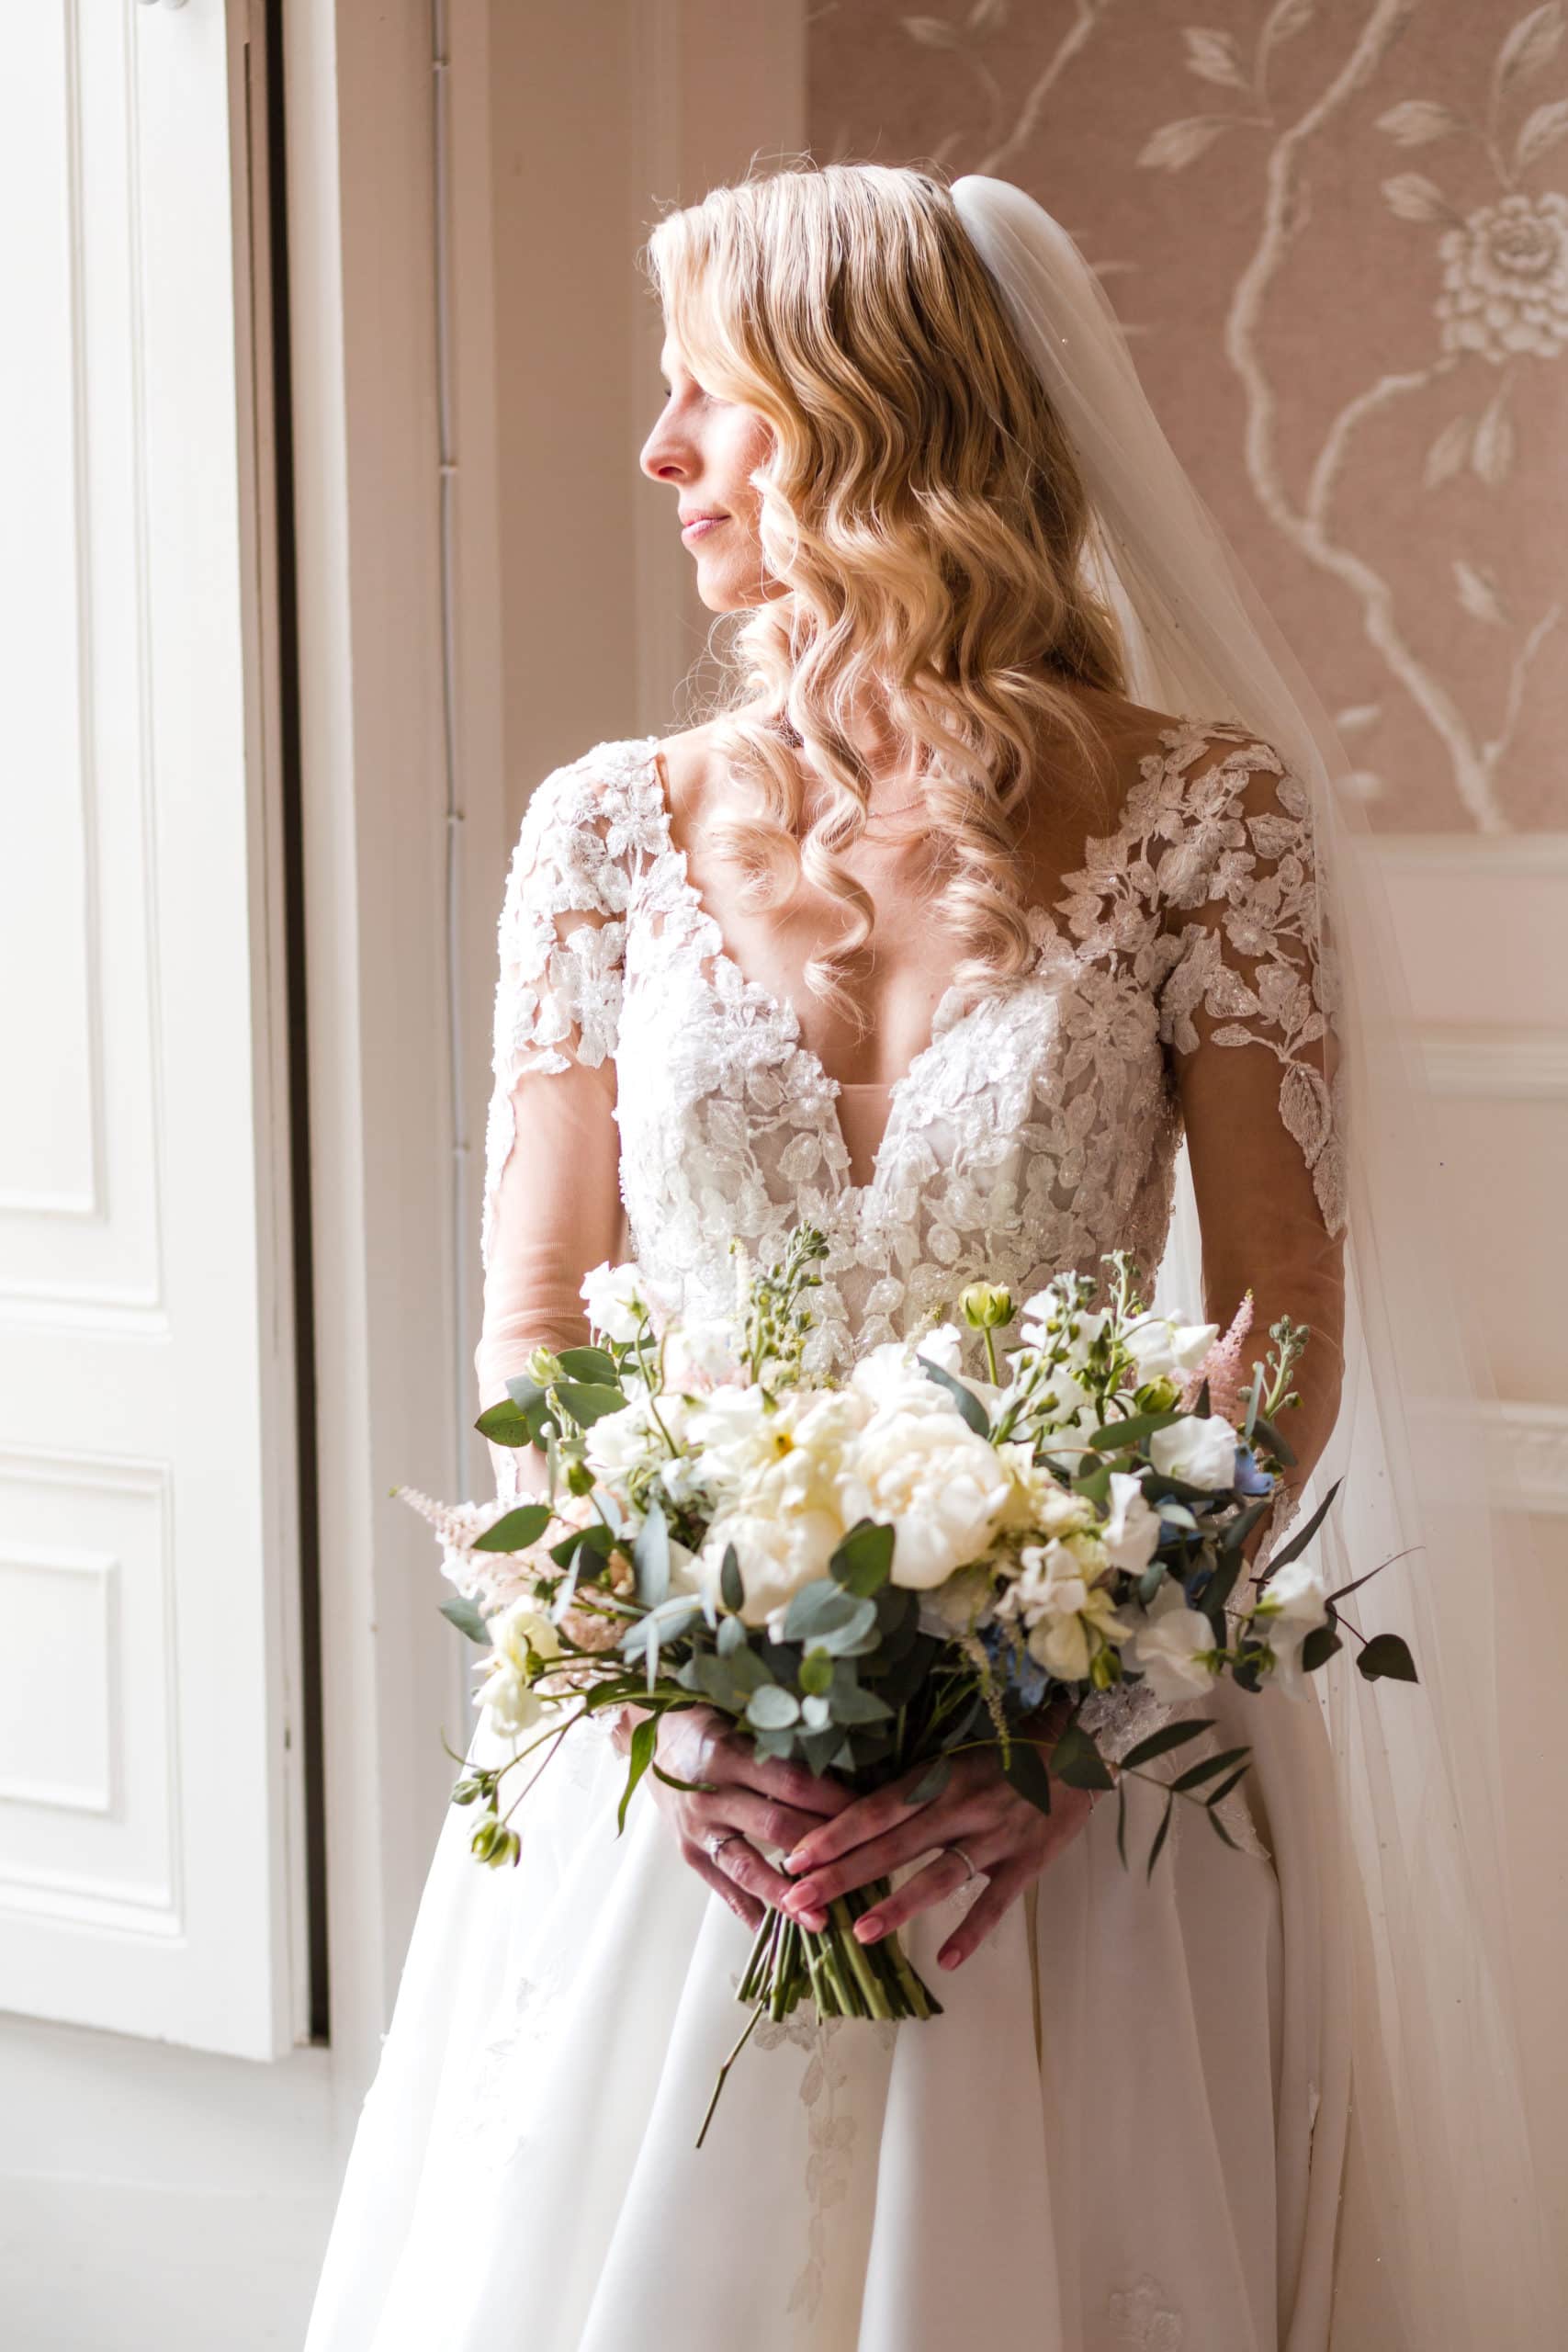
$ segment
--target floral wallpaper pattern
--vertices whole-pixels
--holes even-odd
[[[812,0],[808,28],[808,130],[814,153],[997,173],[1024,185],[1063,221],[1103,278],[1165,426],[1337,718],[1375,827],[1385,831],[1568,830],[1568,54],[1564,0],[942,0],[927,14],[889,0]]]

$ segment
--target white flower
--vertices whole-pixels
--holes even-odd
[[[1319,1568],[1300,1558],[1284,1565],[1269,1578],[1254,1603],[1251,1614],[1251,1631],[1271,1652],[1273,1679],[1294,1695],[1305,1686],[1300,1665],[1300,1650],[1307,1635],[1326,1621],[1327,1596]]]
[[[532,1600],[525,1599],[515,1602],[489,1621],[491,1655],[483,1664],[486,1679],[476,1694],[475,1704],[483,1708],[491,1724],[500,1732],[519,1736],[540,1719],[550,1701],[541,1697],[533,1687],[538,1673],[561,1655],[561,1645],[552,1622]]]
[[[579,1291],[586,1305],[591,1325],[615,1342],[626,1342],[635,1338],[640,1322],[639,1306],[651,1309],[662,1303],[660,1295],[634,1261],[612,1266],[606,1260],[587,1273]]]
[[[1232,1488],[1235,1475],[1236,1432],[1221,1416],[1212,1414],[1206,1418],[1189,1414],[1153,1432],[1148,1441],[1149,1456],[1156,1469],[1190,1486],[1213,1492]]]
[[[743,1585],[742,1623],[759,1627],[776,1618],[802,1587],[827,1575],[829,1559],[845,1532],[841,1520],[832,1510],[804,1508],[788,1501],[781,1510],[736,1510],[713,1521],[697,1563],[696,1575],[701,1589],[717,1595],[726,1547],[734,1544]]]
[[[1098,1531],[1112,1566],[1138,1575],[1150,1564],[1160,1539],[1161,1524],[1158,1513],[1145,1501],[1140,1478],[1132,1473],[1113,1471],[1111,1475],[1110,1514]]]
[[[603,1416],[588,1427],[584,1439],[585,1459],[598,1479],[613,1482],[622,1481],[635,1469],[651,1461],[664,1462],[668,1452],[664,1431],[678,1447],[682,1442],[692,1408],[678,1393],[654,1397],[642,1389],[621,1409]]]
[[[1064,1680],[1081,1680],[1088,1676],[1097,1650],[1123,1637],[1111,1593],[1097,1581],[1105,1566],[1102,1547],[1091,1537],[1075,1536],[1021,1547],[1020,1574],[1007,1585],[996,1606],[999,1621],[1016,1620],[1027,1629],[1029,1654],[1050,1673]]]
[[[1021,1309],[1020,1338],[1022,1346],[1046,1351],[1063,1348],[1067,1364],[1080,1368],[1087,1363],[1090,1350],[1111,1320],[1109,1311],[1080,1308],[1069,1314],[1066,1289],[1055,1281],[1025,1300]],[[1062,1330],[1053,1333],[1046,1329],[1049,1321],[1070,1320],[1071,1337]]]
[[[787,1496],[811,1488],[814,1499],[827,1504],[850,1447],[871,1414],[867,1400],[852,1391],[785,1390],[774,1400],[759,1385],[718,1390],[691,1405],[687,1430],[700,1476],[728,1506],[773,1510]]]
[[[1568,197],[1552,190],[1536,198],[1517,191],[1473,211],[1440,237],[1438,249],[1444,265],[1443,289],[1436,306],[1447,351],[1474,350],[1494,365],[1503,365],[1515,353],[1555,358],[1568,346]]]
[[[1150,1313],[1129,1325],[1122,1336],[1135,1362],[1140,1386],[1162,1378],[1174,1379],[1195,1369],[1202,1362],[1219,1331],[1215,1324],[1187,1325]]]
[[[673,1324],[663,1340],[663,1375],[671,1389],[704,1389],[736,1379],[739,1369],[735,1351],[735,1330],[728,1317],[708,1317]]]
[[[1144,1675],[1156,1699],[1176,1703],[1211,1687],[1214,1678],[1215,1634],[1208,1619],[1189,1607],[1179,1584],[1168,1578],[1145,1617],[1135,1625],[1126,1652],[1128,1663]]]
[[[1009,1492],[998,1520],[998,1526],[1048,1536],[1097,1528],[1094,1508],[1086,1498],[1066,1491],[1048,1468],[1033,1462],[1032,1443],[1010,1439],[994,1448],[999,1464],[1009,1477]]]
[[[890,1408],[877,1413],[859,1437],[838,1481],[839,1507],[847,1527],[864,1515],[896,1529],[891,1578],[896,1585],[920,1589],[938,1585],[956,1568],[984,1555],[1009,1497],[1009,1475],[989,1442],[969,1429],[950,1399],[939,1413]]]

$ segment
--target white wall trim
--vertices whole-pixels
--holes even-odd
[[[1560,1028],[1516,1029],[1432,1024],[1419,1030],[1419,1046],[1429,1089],[1435,1094],[1464,1098],[1540,1102],[1568,1102],[1568,1032]]]

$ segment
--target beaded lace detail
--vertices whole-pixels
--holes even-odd
[[[1280,1117],[1306,1159],[1328,1233],[1344,1225],[1343,1110],[1326,1051],[1334,997],[1332,961],[1321,933],[1308,792],[1270,745],[1236,724],[1182,721],[1145,759],[1115,833],[1093,839],[1054,909],[1031,909],[1029,966],[998,989],[948,989],[936,1008],[930,1042],[894,1087],[871,1181],[855,1184],[834,1103],[840,1089],[803,1038],[796,1012],[734,964],[672,842],[653,737],[604,743],[544,779],[528,805],[502,910],[485,1227],[487,1261],[497,1187],[514,1137],[511,1090],[522,1074],[615,1061],[621,1191],[638,1261],[693,1313],[721,1312],[733,1295],[732,1238],[764,1261],[804,1219],[828,1235],[807,1369],[840,1368],[865,1346],[924,1329],[971,1279],[1004,1282],[1021,1298],[1066,1266],[1096,1272],[1102,1251],[1127,1248],[1150,1277],[1166,1243],[1181,1122],[1174,1058],[1197,1048],[1199,1009],[1216,1021],[1213,1044],[1271,1051],[1280,1064]]]

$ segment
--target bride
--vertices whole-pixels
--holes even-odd
[[[802,1218],[826,1231],[818,1361],[922,1330],[976,1277],[1029,1292],[1119,1246],[1222,1326],[1251,1289],[1257,1340],[1281,1314],[1312,1327],[1290,1428],[1295,1484],[1264,1545],[1340,1461],[1361,1481],[1325,1534],[1339,1583],[1398,1549],[1376,1506],[1408,1483],[1383,1424],[1400,1376],[1387,1340],[1397,1140],[1350,1115],[1378,1080],[1370,941],[1338,845],[1333,732],[1157,430],[1098,284],[1056,222],[1005,183],[835,164],[720,188],[653,234],[669,392],[640,460],[673,500],[704,603],[733,622],[733,689],[720,716],[681,734],[601,743],[536,787],[505,893],[487,1193],[481,1396],[493,1401],[536,1348],[583,1340],[583,1275],[630,1254],[692,1313],[728,1302],[736,1238],[761,1259]],[[1251,1742],[1256,1762],[1228,1816],[1236,1848],[1179,1830],[1149,1881],[1119,1860],[1112,1808],[1065,1789],[1045,1820],[976,1755],[924,1805],[764,1762],[711,1710],[665,1719],[660,1760],[696,1794],[647,1778],[616,1835],[627,1724],[575,1727],[523,1804],[517,1868],[478,1868],[455,1811],[436,1853],[379,2072],[359,2128],[311,2323],[308,2352],[947,2352],[976,2340],[1062,2352],[1441,2352],[1479,2342],[1534,2352],[1546,2333],[1502,1958],[1487,1925],[1480,1797],[1454,1814],[1438,1706],[1445,1626],[1432,1594],[1402,1566],[1378,1586],[1380,1621],[1413,1633],[1422,1690],[1361,1684],[1342,1656],[1330,1706],[1216,1687],[1207,1747]],[[765,1902],[812,1924],[835,1893],[893,1871],[869,1933],[898,1927],[945,2006],[928,2027],[793,2018],[755,2034],[700,2153],[694,2133],[739,2018],[735,1987]],[[1148,1724],[1138,1692],[1098,1702],[1112,1758]]]

